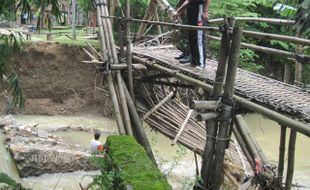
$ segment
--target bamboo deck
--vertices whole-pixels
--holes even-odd
[[[280,112],[304,122],[310,122],[310,92],[302,89],[302,88],[291,85],[257,74],[240,69],[238,69],[235,87],[235,94],[245,98],[275,111]],[[141,57],[146,57],[156,61],[163,66],[172,69],[176,70],[191,77],[205,82],[209,84],[213,84],[217,67],[217,62],[213,60],[207,59],[206,63],[207,65],[205,69],[199,69],[193,68],[189,65],[180,64],[173,58],[177,56],[181,53],[177,49],[172,46],[159,46],[155,47],[136,47],[133,49],[133,53]]]

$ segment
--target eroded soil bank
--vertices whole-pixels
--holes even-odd
[[[20,52],[15,54],[11,59],[9,64],[19,75],[26,100],[25,109],[23,113],[27,114],[54,115],[60,114],[62,115],[99,114],[104,116],[111,117],[112,112],[110,100],[106,92],[98,90],[94,91],[95,81],[96,76],[94,68],[89,65],[81,62],[88,59],[81,47],[65,45],[54,43],[39,42],[25,45]],[[98,87],[105,89],[102,84],[102,78],[98,74],[96,81]],[[0,106],[1,112],[10,112],[10,106]],[[5,105],[5,98],[1,97],[2,99],[1,104]]]

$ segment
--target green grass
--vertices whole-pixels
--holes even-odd
[[[171,190],[171,187],[163,176],[160,171],[148,157],[145,151],[141,145],[137,143],[133,137],[129,136],[109,136],[107,139],[108,154],[108,158],[111,162],[114,168],[118,172],[124,186],[128,185],[132,186],[134,190]]]

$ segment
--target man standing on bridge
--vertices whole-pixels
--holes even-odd
[[[177,20],[182,12],[186,9],[187,11],[187,15],[188,23],[189,25],[198,26],[203,26],[203,23],[206,23],[208,19],[208,13],[209,7],[211,3],[211,0],[185,0],[183,4],[180,6],[176,12],[174,12],[174,19]],[[197,31],[193,30],[189,30],[188,33],[189,42],[190,50],[192,57],[191,65],[196,67],[199,68],[204,68],[205,66],[205,35],[203,30],[199,30]]]

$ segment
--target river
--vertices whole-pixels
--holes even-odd
[[[170,146],[171,140],[158,133],[150,131],[149,127],[145,127],[146,131],[156,158],[159,163],[160,169],[167,175],[169,183],[177,190],[189,189],[194,178],[195,174],[195,170],[194,155],[182,146]],[[79,181],[85,186],[91,181],[91,177],[99,172],[88,172],[80,171],[71,173],[57,174],[47,174],[37,177],[19,178],[15,167],[9,155],[2,144],[0,144],[0,151],[1,155],[6,155],[0,157],[0,171],[4,171],[24,185],[35,190],[48,190],[57,189],[74,190],[79,189]],[[39,124],[38,128],[48,130],[68,126],[93,128],[103,130],[104,132],[100,139],[103,143],[109,134],[117,134],[117,129],[115,121],[110,119],[97,116],[50,116],[28,115],[19,115],[14,117],[18,124],[27,125],[34,125]],[[252,131],[261,145],[268,159],[273,162],[276,162],[278,157],[279,126],[275,123],[256,114],[251,114],[244,116]],[[298,135],[296,149],[296,161],[295,180],[298,184],[310,187],[310,162],[308,158],[310,157],[310,149],[306,145],[310,143],[310,139],[302,135]],[[84,132],[74,131],[67,131],[65,132],[54,132],[53,134],[67,139],[73,143],[88,147],[89,143],[93,136]]]
[[[174,189],[188,189],[193,181],[195,174],[195,170],[194,155],[183,147],[178,145],[170,146],[171,140],[158,133],[153,132],[145,125],[146,132],[151,145],[162,172],[166,174],[169,182]],[[79,183],[80,181],[84,187],[92,180],[89,176],[97,174],[99,172],[88,172],[80,171],[71,173],[57,174],[47,174],[37,177],[31,177],[20,179],[13,163],[9,155],[2,144],[0,147],[0,153],[6,157],[4,160],[1,155],[0,165],[0,171],[4,171],[27,187],[32,188],[35,190],[51,190],[55,189],[74,190],[80,189]],[[111,134],[117,134],[117,129],[116,122],[108,118],[104,118],[99,116],[52,116],[30,115],[19,115],[14,117],[17,123],[21,125],[27,125],[32,126],[38,124],[38,128],[48,130],[69,126],[76,127],[84,127],[98,129],[104,131],[101,136],[100,141],[105,142],[107,136]],[[93,135],[78,131],[67,131],[63,132],[53,132],[54,135],[65,138],[73,143],[88,147]]]

